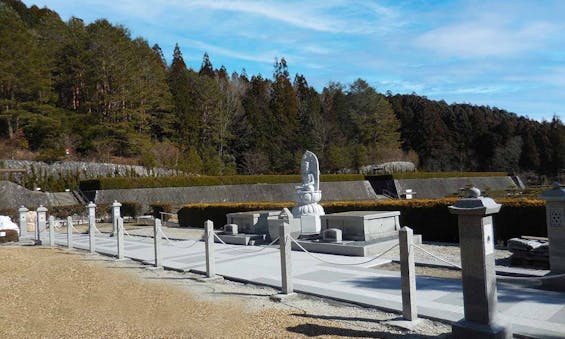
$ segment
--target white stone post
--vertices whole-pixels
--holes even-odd
[[[22,238],[27,235],[27,213],[29,210],[23,206],[22,206],[18,209],[19,215],[19,220],[20,234],[20,238]]]
[[[68,249],[72,249],[73,247],[72,234],[73,236],[73,225],[72,218],[73,217],[69,216],[67,218],[67,245]]]
[[[205,238],[206,268],[206,272],[207,278],[215,278],[216,274],[215,273],[215,268],[214,245],[215,241],[214,236],[214,226],[212,221],[208,220],[204,222]]]
[[[292,274],[291,255],[291,248],[292,242],[290,238],[290,225],[286,222],[282,222],[279,227],[279,231],[280,255],[281,271],[282,287],[282,294],[288,295],[293,294]]]
[[[159,268],[160,267],[162,266],[161,259],[161,252],[160,248],[161,236],[160,232],[161,230],[161,220],[157,218],[156,217],[154,224],[154,245],[155,263],[155,267]]]
[[[114,236],[116,235],[118,218],[120,218],[121,214],[120,213],[120,207],[123,205],[115,200],[111,206],[112,206],[112,236]]]
[[[118,260],[120,260],[124,259],[124,239],[123,218],[119,217],[117,219],[117,233],[116,231],[117,237],[117,254]]]
[[[50,247],[54,247],[55,245],[55,217],[51,215],[49,218],[49,239]]]
[[[95,211],[96,205],[92,202],[90,202],[86,207],[87,211],[89,230],[89,249],[90,253],[95,253],[96,249],[95,250],[96,244],[96,239],[95,218]]]
[[[565,242],[565,189],[561,188],[560,184],[557,182],[553,184],[553,188],[541,194],[540,198],[546,201],[546,218],[547,232],[549,244],[549,260],[551,273],[546,277],[551,277],[551,275],[560,275],[565,274],[565,248],[563,245]],[[549,289],[565,291],[565,278],[555,278],[542,280],[543,286]]]
[[[42,205],[41,205],[36,209],[37,214],[36,223],[35,242],[38,246],[42,244],[41,239],[41,230],[46,228],[46,216],[47,208],[46,208]]]
[[[459,240],[461,252],[463,295],[464,301],[464,319],[452,324],[452,333],[455,338],[512,338],[512,332],[510,324],[505,324],[499,319],[496,311],[497,301],[493,228],[493,215],[500,211],[501,205],[496,203],[493,199],[480,196],[480,191],[473,187],[470,191],[470,197],[459,200],[454,205],[449,207],[450,213],[458,215]]]
[[[418,317],[417,313],[416,294],[416,278],[413,245],[413,229],[406,227],[402,227],[399,232],[400,261],[401,269],[401,286],[403,310],[403,317],[407,320],[412,321],[416,321]]]

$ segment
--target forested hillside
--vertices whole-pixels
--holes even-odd
[[[418,95],[381,94],[361,78],[351,84],[330,83],[319,92],[309,85],[305,75],[290,75],[286,59],[275,60],[272,75],[249,75],[244,71],[231,73],[224,67],[214,67],[208,55],[204,54],[201,69],[187,69],[180,47],[176,46],[169,63],[158,45],[151,46],[142,38],[132,38],[128,29],[101,19],[87,25],[79,17],[63,22],[55,11],[29,7],[16,0],[0,0],[0,158],[19,158],[45,160],[73,159],[126,162],[174,168],[191,173],[203,173],[212,175],[270,173],[295,173],[304,149],[312,150],[319,156],[322,172],[334,172],[345,168],[356,169],[363,165],[395,160],[411,160],[424,170],[487,171],[533,171],[556,176],[565,166],[565,127],[558,117],[549,122],[537,122],[496,108],[434,101]]]

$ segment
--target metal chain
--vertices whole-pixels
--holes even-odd
[[[258,253],[268,248],[272,245],[279,240],[279,237],[278,237],[272,241],[272,242],[265,246],[262,246],[260,249],[256,250],[248,250],[238,249],[234,249],[232,250],[236,252],[247,253]],[[220,241],[223,244],[227,245],[214,231],[214,237]]]
[[[399,244],[396,244],[391,247],[385,251],[370,259],[362,262],[354,263],[343,263],[333,262],[326,260],[314,255],[308,251],[301,245],[292,237],[288,236],[290,240],[291,241],[295,243],[299,248],[310,256],[319,261],[326,263],[335,265],[352,266],[361,265],[369,263],[379,258],[393,249],[399,246]]]
[[[455,267],[460,270],[462,269],[460,265],[453,263],[447,260],[443,259],[438,256],[437,256],[421,247],[415,244],[412,244],[413,247],[418,249],[436,259],[443,262]]]
[[[200,242],[199,240],[192,239],[188,239],[193,241],[193,243],[188,246],[180,246],[176,244],[168,238],[166,234],[163,232],[161,228],[159,228],[159,231],[160,233],[171,246],[179,248],[188,249],[194,246]]]

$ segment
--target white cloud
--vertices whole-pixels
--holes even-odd
[[[188,39],[183,39],[183,44],[189,46],[193,46],[207,52],[211,55],[217,54],[238,59],[251,61],[263,63],[274,63],[274,59],[279,55],[282,55],[282,53],[278,51],[264,51],[260,53],[248,53],[234,50],[213,45],[196,40]]]
[[[327,1],[320,3],[297,1],[232,1],[222,0],[216,1],[197,0],[188,2],[176,1],[177,6],[185,8],[196,8],[243,13],[260,16],[287,24],[296,27],[321,32],[355,34],[365,34],[378,31],[392,26],[393,18],[397,18],[392,8],[360,1],[360,2]]]
[[[517,29],[502,26],[496,23],[474,22],[463,23],[445,26],[427,32],[421,35],[417,40],[417,45],[433,51],[441,55],[465,58],[466,57],[487,57],[510,56],[521,53],[534,50],[543,44],[544,40],[555,31],[555,27],[549,23],[541,22],[528,23]]]

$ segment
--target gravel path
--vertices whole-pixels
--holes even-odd
[[[425,320],[413,331],[399,329],[386,323],[399,315],[302,295],[277,303],[270,302],[268,296],[278,291],[270,288],[232,282],[206,283],[198,282],[194,274],[160,270],[150,270],[133,261],[115,261],[110,258],[83,252],[41,247],[0,245],[3,263],[0,267],[0,287],[4,293],[0,297],[1,337],[91,338],[140,337],[264,338],[271,337],[366,337],[383,338],[445,336],[450,332],[450,325]]]

